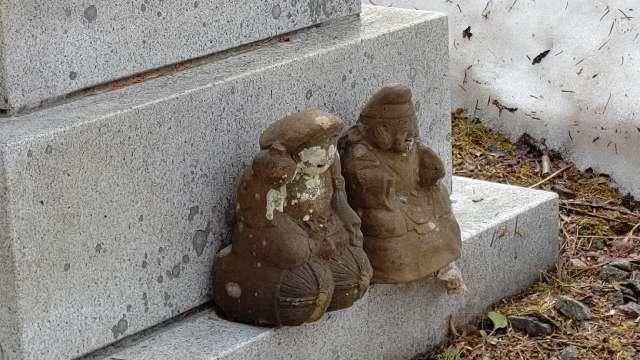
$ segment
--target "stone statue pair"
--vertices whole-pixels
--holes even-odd
[[[293,114],[272,124],[260,137],[260,151],[242,176],[237,194],[232,244],[219,253],[213,272],[214,299],[224,316],[232,321],[269,326],[298,325],[320,319],[325,312],[347,308],[364,295],[371,283],[407,283],[435,274],[444,282],[449,292],[460,292],[465,288],[454,262],[460,255],[461,242],[459,227],[452,213],[448,190],[441,181],[446,171],[437,154],[420,143],[416,115],[409,88],[402,85],[389,85],[377,92],[364,108],[356,124],[341,137],[345,123],[334,115],[315,110]]]

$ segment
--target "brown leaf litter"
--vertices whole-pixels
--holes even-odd
[[[525,135],[515,143],[483,126],[479,120],[467,117],[461,109],[453,113],[453,130],[452,134],[454,171],[456,175],[502,183],[554,191],[561,196],[560,217],[562,244],[561,255],[555,267],[541,277],[540,281],[521,294],[493,305],[489,310],[508,316],[528,316],[553,325],[553,333],[545,336],[531,337],[512,328],[493,330],[491,322],[486,318],[463,329],[455,328],[455,318],[449,319],[450,340],[428,354],[419,355],[415,359],[455,360],[460,359],[598,359],[640,359],[640,315],[624,311],[620,306],[640,302],[640,293],[631,291],[640,281],[640,202],[618,191],[609,176],[587,169],[582,171],[555,152],[548,149],[545,144]],[[561,314],[555,308],[555,302],[561,294],[577,300],[589,307],[594,317],[587,321],[576,321]]]

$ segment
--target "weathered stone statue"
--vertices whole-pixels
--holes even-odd
[[[410,89],[403,85],[390,85],[379,90],[365,106],[357,122],[340,141],[340,150],[343,160],[342,165],[350,203],[362,219],[362,230],[364,234],[364,247],[374,270],[373,283],[402,283],[414,281],[437,273],[445,283],[449,292],[461,292],[464,288],[460,273],[454,262],[461,255],[461,236],[459,226],[452,212],[448,190],[441,180],[445,173],[444,166],[437,154],[420,143],[416,115]]]
[[[363,296],[369,286],[372,270],[363,248],[359,217],[348,205],[336,142],[345,124],[338,117],[316,110],[294,114],[275,122],[260,137],[261,150],[242,176],[237,195],[235,222],[232,244],[219,253],[214,269],[213,277],[215,301],[226,318],[235,321],[260,325],[296,325],[317,320],[326,312],[348,307]]]

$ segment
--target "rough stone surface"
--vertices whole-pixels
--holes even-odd
[[[578,348],[574,345],[570,345],[563,349],[560,354],[560,358],[563,360],[572,360],[576,358],[578,352]]]
[[[581,302],[570,297],[566,296],[560,296],[557,300],[555,304],[555,308],[561,313],[566,316],[572,319],[580,321],[589,320],[593,317],[592,313],[589,307]]]
[[[3,159],[0,155],[0,325],[0,360],[13,359],[18,352],[18,332],[19,324],[16,315],[17,305],[16,300],[16,295],[15,260],[12,255],[13,249],[11,229],[9,221],[9,213],[8,208],[3,205],[8,203],[8,192],[5,169],[3,165]]]
[[[617,310],[621,312],[632,316],[639,317],[640,317],[640,305],[637,303],[633,302],[629,302],[629,303],[622,305],[616,307]]]
[[[510,316],[508,319],[512,327],[517,330],[523,332],[528,335],[533,337],[544,336],[549,335],[553,333],[554,329],[552,325],[544,322],[534,317],[530,316]]]
[[[634,296],[638,297],[638,300],[640,300],[640,280],[637,280],[633,279],[629,281],[622,284],[621,285],[630,290]]]
[[[85,359],[125,359],[129,360],[184,359],[200,360],[221,359],[403,359],[408,359],[445,339],[447,333],[449,316],[453,314],[456,324],[460,325],[479,315],[489,305],[504,297],[514,294],[525,288],[555,261],[559,247],[557,212],[557,194],[461,178],[454,178],[453,207],[461,226],[463,237],[463,256],[459,263],[469,289],[465,295],[447,297],[446,290],[432,279],[408,285],[374,285],[365,297],[349,309],[330,314],[319,322],[299,327],[274,330],[252,327],[220,320],[212,311],[206,311],[138,338],[134,337],[90,356]],[[478,203],[471,201],[476,195],[485,199]]]
[[[633,265],[631,261],[632,260],[624,259],[616,259],[610,263],[610,265],[619,269],[622,270],[629,272],[633,270]]]
[[[613,265],[605,265],[601,270],[599,276],[602,280],[610,282],[613,281],[622,281],[629,278],[630,275],[629,272],[622,270],[617,267]]]
[[[317,107],[352,123],[366,99],[387,82],[409,83],[419,104],[418,118],[425,144],[435,150],[445,161],[445,169],[451,170],[449,92],[447,84],[447,19],[440,14],[397,9],[367,8],[361,18],[350,18],[297,33],[290,41],[228,56],[181,73],[14,118],[0,119],[0,150],[4,183],[0,205],[2,228],[0,262],[4,270],[0,291],[2,320],[17,313],[0,332],[6,360],[61,359],[80,355],[170,318],[207,301],[208,280],[215,251],[228,243],[232,198],[240,174],[258,148],[255,139],[272,122],[292,112]],[[20,339],[21,350],[11,343]]]
[[[5,98],[0,107],[14,109],[100,83],[245,44],[333,19],[359,13],[360,7],[359,0],[281,0],[269,1],[227,0],[147,0],[143,1],[113,0],[8,0],[0,2],[0,54],[4,54],[0,74],[0,98]]]

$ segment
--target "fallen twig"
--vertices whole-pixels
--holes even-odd
[[[571,207],[561,204],[560,206],[568,210],[582,214],[588,216],[602,219],[621,223],[625,223],[633,226],[635,224],[625,220],[617,219],[609,217],[602,215],[592,213],[585,210],[580,209]]]
[[[546,183],[562,173],[571,167],[571,165],[568,165],[555,172],[546,178],[539,182],[529,187],[531,189],[535,188]]]
[[[587,238],[608,239],[612,240],[619,239],[624,239],[627,237],[625,236],[613,236],[595,235],[578,235],[579,238]],[[633,237],[637,238],[637,236],[635,236]]]
[[[634,226],[629,232],[627,236],[622,240],[621,244],[623,248],[631,249],[632,247],[632,241],[634,238],[633,234],[639,227],[640,229],[640,222]]]
[[[638,218],[640,218],[640,214],[635,213],[628,210],[605,205],[606,204],[598,204],[588,203],[578,200],[562,200],[563,203],[567,204],[587,206],[589,207],[598,208],[614,211],[620,212],[620,213]]]

